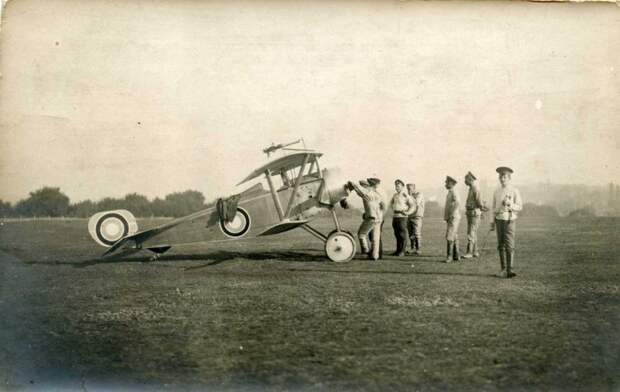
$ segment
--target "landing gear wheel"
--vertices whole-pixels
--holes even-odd
[[[350,261],[356,255],[356,242],[353,237],[353,236],[345,232],[339,231],[341,232],[336,231],[331,233],[328,237],[325,243],[325,252],[328,258],[333,262],[341,263]]]

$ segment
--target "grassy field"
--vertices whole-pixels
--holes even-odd
[[[520,219],[517,226],[517,278],[509,280],[492,277],[499,268],[492,236],[480,260],[444,265],[443,222],[430,219],[425,221],[423,255],[370,262],[360,257],[347,264],[332,264],[324,258],[321,244],[302,230],[257,240],[177,247],[159,261],[147,262],[148,256],[137,255],[123,261],[96,260],[102,249],[89,238],[85,221],[4,222],[0,227],[0,390],[140,390],[144,389],[195,390],[521,390],[614,390],[620,389],[620,264],[620,219],[600,218],[585,220]],[[388,252],[395,246],[388,224],[384,230]],[[359,221],[348,218],[344,226],[354,232]],[[330,221],[322,220],[317,225],[327,231]],[[145,221],[140,227],[147,227],[157,222]]]

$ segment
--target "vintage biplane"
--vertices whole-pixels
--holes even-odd
[[[273,145],[263,150],[268,156],[280,149],[287,154],[271,161],[253,171],[237,185],[241,185],[262,177],[261,181],[239,193],[226,198],[219,198],[214,206],[139,232],[135,217],[128,210],[117,210],[95,213],[88,222],[89,233],[96,242],[108,248],[102,256],[123,256],[142,250],[147,250],[153,253],[152,259],[156,259],[177,244],[229,240],[239,240],[259,236],[276,235],[299,227],[323,242],[326,255],[332,262],[346,262],[352,259],[356,252],[356,242],[351,234],[342,230],[336,212],[337,205],[345,205],[349,190],[344,183],[340,185],[329,184],[331,171],[319,168],[320,151],[286,148],[294,143]],[[310,225],[310,219],[322,211],[328,211],[333,220],[334,230],[326,235]]]

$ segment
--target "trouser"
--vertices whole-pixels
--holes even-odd
[[[477,253],[477,233],[480,223],[480,215],[467,215],[467,241],[468,239],[467,248],[467,254],[473,254]]]
[[[385,222],[386,221],[382,220],[380,226],[380,232],[379,251],[379,259],[382,259],[383,257],[383,237],[382,233],[383,229],[383,226]],[[372,238],[373,233],[374,229],[370,232],[369,236]]]
[[[420,250],[421,232],[423,220],[423,217],[410,217],[407,222],[407,227],[411,244],[411,250]]]
[[[460,221],[460,217],[455,217],[451,219],[446,221],[446,240],[449,241],[454,241],[458,239],[458,228]]]
[[[495,224],[497,236],[498,250],[500,257],[500,261],[502,269],[506,269],[509,273],[513,267],[514,269],[514,256],[515,238],[516,224],[515,220],[501,220],[495,219]]]
[[[372,258],[376,260],[379,259],[380,253],[381,231],[381,221],[373,219],[364,219],[358,230],[358,237],[360,242],[361,248],[362,253],[367,253],[372,252],[371,254]],[[371,244],[369,244],[368,240],[369,232],[370,234]]]
[[[407,222],[407,217],[393,217],[392,224],[393,227],[397,245],[395,253],[399,254],[404,253],[406,242],[408,237]]]

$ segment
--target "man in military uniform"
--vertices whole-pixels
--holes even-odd
[[[391,255],[399,257],[405,255],[405,249],[408,236],[407,224],[408,216],[415,210],[415,203],[409,194],[404,190],[405,186],[404,182],[399,179],[395,180],[395,193],[392,198],[391,202],[391,206],[393,210],[393,217],[392,224],[397,244],[396,251]]]
[[[423,194],[419,191],[416,190],[416,185],[411,183],[407,185],[408,194],[413,198],[415,204],[415,208],[412,214],[409,215],[408,220],[408,231],[411,244],[411,253],[416,255],[419,254],[421,238],[421,233],[423,221],[425,202]]]
[[[496,170],[499,176],[500,185],[494,193],[492,209],[494,217],[494,221],[491,225],[491,230],[495,229],[497,234],[498,249],[500,261],[501,270],[496,276],[510,278],[517,276],[513,269],[514,265],[515,234],[516,226],[517,213],[522,210],[523,202],[519,191],[511,183],[511,177],[513,170],[508,167],[498,167]]]
[[[379,183],[375,188],[376,192],[381,196],[381,201],[380,206],[382,210],[382,214],[383,218],[380,227],[381,237],[380,235],[379,250],[379,260],[383,259],[383,248],[384,238],[382,234],[383,230],[383,227],[385,223],[385,217],[387,205],[386,202],[387,198],[385,193]],[[372,230],[369,234],[370,238],[373,235]]]
[[[479,253],[477,247],[477,233],[481,219],[482,211],[486,211],[487,208],[484,203],[481,197],[481,193],[476,183],[476,178],[474,174],[469,171],[465,176],[465,182],[469,189],[466,204],[467,232],[467,251],[463,258],[468,259],[475,257],[479,257]]]
[[[448,191],[444,209],[444,219],[447,224],[446,232],[447,248],[447,256],[445,262],[448,263],[460,260],[458,238],[458,228],[460,221],[460,199],[454,188],[457,182],[454,178],[447,176],[445,182],[445,186]]]
[[[383,211],[385,208],[383,198],[376,188],[379,184],[381,180],[374,178],[370,178],[365,181],[363,180],[359,182],[361,187],[349,181],[348,186],[351,188],[362,198],[364,209],[363,221],[358,230],[358,236],[361,247],[361,252],[366,254],[374,260],[379,260],[379,254],[381,235],[381,226],[383,219]],[[371,233],[371,245],[368,241],[368,234]]]

